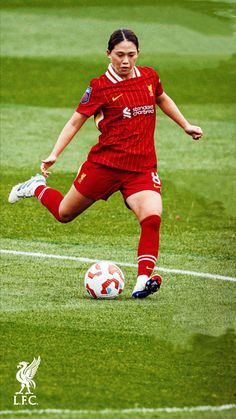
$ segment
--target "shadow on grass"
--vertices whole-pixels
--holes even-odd
[[[4,409],[11,408],[13,393],[18,390],[18,384],[15,379],[16,365],[23,360],[31,361],[34,356],[40,355],[42,360],[37,376],[37,387],[36,392],[41,408],[95,409],[108,408],[157,407],[171,406],[218,405],[235,402],[235,373],[235,332],[230,328],[222,336],[211,336],[200,334],[192,335],[186,346],[176,347],[167,340],[163,340],[162,336],[153,336],[150,329],[150,335],[141,336],[137,333],[117,333],[112,324],[104,330],[101,323],[101,330],[92,328],[92,319],[85,325],[82,317],[69,319],[68,327],[60,327],[60,317],[58,317],[58,324],[51,327],[45,324],[43,317],[40,323],[36,312],[30,315],[30,322],[26,317],[16,318],[3,326],[3,335],[5,344],[3,376],[5,385],[4,390]],[[176,332],[169,329],[170,336]]]

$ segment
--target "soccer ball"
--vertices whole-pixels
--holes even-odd
[[[124,280],[124,276],[120,268],[111,262],[105,261],[94,263],[85,274],[84,284],[86,289],[90,296],[96,299],[114,299],[122,293],[125,284]]]

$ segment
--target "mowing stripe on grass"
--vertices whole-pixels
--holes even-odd
[[[64,260],[70,260],[78,262],[93,263],[99,262],[102,260],[79,257],[69,256],[50,254],[43,253],[18,251],[14,250],[0,249],[0,253],[6,254],[10,254],[20,256],[57,259]],[[236,277],[223,276],[221,275],[199,272],[184,270],[175,269],[159,267],[155,267],[154,269],[160,271],[168,273],[172,273],[197,277],[203,278],[220,280],[236,282]],[[114,261],[110,261],[120,266],[137,268],[137,264],[133,264],[124,262]]]
[[[35,414],[53,414],[62,415],[66,414],[71,415],[84,415],[99,414],[103,415],[112,414],[130,414],[141,413],[145,414],[152,413],[176,413],[180,412],[184,413],[195,412],[201,412],[208,411],[212,412],[228,410],[236,408],[236,404],[226,404],[228,405],[214,406],[200,406],[177,408],[178,407],[154,408],[140,408],[120,409],[88,410],[81,410],[59,409],[38,409],[28,410],[30,409],[12,411],[12,410],[0,411],[0,415],[24,414],[28,415]]]

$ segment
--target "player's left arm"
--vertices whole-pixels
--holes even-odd
[[[194,140],[198,140],[199,139],[203,136],[203,132],[201,128],[197,126],[190,124],[185,118],[182,114],[173,100],[164,92],[159,96],[157,97],[156,102],[157,104],[165,114],[175,121],[177,124],[181,126],[188,135],[191,135]]]

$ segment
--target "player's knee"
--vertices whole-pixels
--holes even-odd
[[[60,216],[61,217],[57,220],[61,223],[64,224],[71,222],[69,221],[73,221],[69,218],[64,216]]]
[[[58,221],[64,224],[64,223],[68,223],[74,219],[76,217],[71,214],[63,211],[61,211],[60,210],[59,215]]]

